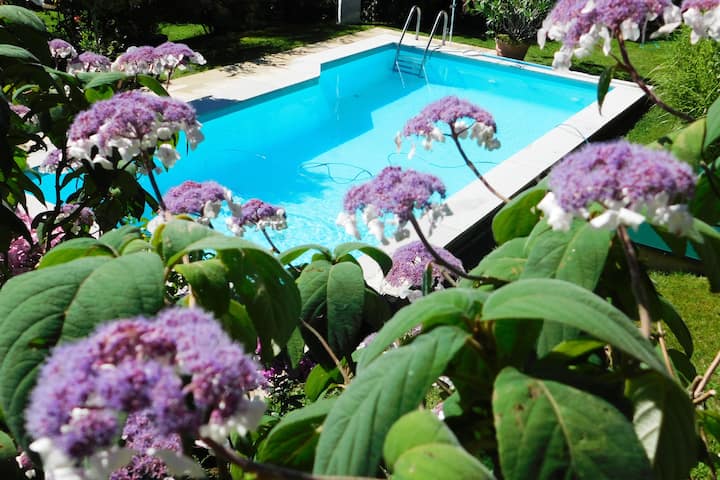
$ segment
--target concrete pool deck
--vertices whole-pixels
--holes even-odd
[[[369,30],[262,58],[256,61],[232,65],[180,78],[173,81],[169,91],[174,97],[190,102],[202,113],[318,77],[323,63],[397,42],[400,36],[399,32],[378,28]],[[506,197],[512,197],[532,183],[560,159],[594,136],[602,129],[620,117],[644,98],[644,93],[633,83],[614,80],[611,84],[613,88],[606,96],[601,113],[595,103],[587,107],[507,159],[484,175],[488,182]],[[428,238],[435,245],[446,246],[459,238],[472,227],[486,219],[501,206],[501,201],[487,190],[479,180],[474,180],[446,201],[453,215],[445,217]],[[444,53],[498,63],[520,69],[540,72],[592,83],[597,83],[597,77],[575,72],[555,72],[547,67],[499,58],[492,51],[456,43],[448,43],[440,49]],[[382,277],[375,263],[362,261],[367,279],[372,286],[377,287]],[[425,48],[427,37],[417,40],[408,32],[402,44]],[[413,236],[403,242],[390,244],[385,249],[390,253],[403,243],[413,240]],[[431,50],[440,48],[440,41],[434,41]]]

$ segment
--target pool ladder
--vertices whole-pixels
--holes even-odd
[[[448,27],[448,15],[445,10],[441,10],[436,17],[426,46],[421,60],[417,60],[414,56],[405,55],[401,55],[401,48],[404,37],[414,15],[417,13],[415,39],[419,40],[419,31],[421,15],[421,10],[417,5],[413,5],[410,10],[397,46],[393,69],[401,73],[412,73],[421,76],[425,71],[425,65],[430,47],[441,18],[443,19],[442,46],[446,45],[445,44]]]

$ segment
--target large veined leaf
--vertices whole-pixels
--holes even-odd
[[[349,262],[341,262],[332,266],[327,281],[327,341],[335,353],[342,354],[352,351],[359,341],[358,336],[362,322],[363,307],[365,298],[365,284],[362,269],[356,264]]]
[[[693,339],[690,331],[684,321],[671,303],[664,298],[660,297],[660,304],[661,318],[667,325],[676,338],[678,342],[683,348],[688,357],[692,356],[694,349]]]
[[[178,264],[173,268],[185,278],[192,288],[192,295],[200,305],[213,312],[219,317],[226,313],[228,309],[231,295],[227,268],[223,262],[217,259],[208,259],[210,260],[199,261],[183,264]]]
[[[454,288],[452,289],[439,291],[420,299],[408,306],[401,309],[389,320],[377,334],[371,343],[363,351],[358,363],[358,372],[365,368],[385,351],[390,344],[416,326],[431,323],[437,325],[463,325],[464,319],[473,320],[477,317],[488,294],[484,292],[473,289]]]
[[[694,223],[694,227],[700,235],[698,239],[693,239],[690,241],[700,257],[704,271],[710,284],[710,288],[712,292],[720,292],[720,234],[713,227],[695,218]]]
[[[0,5],[0,21],[5,24],[17,25],[21,25],[27,28],[35,30],[39,32],[47,32],[44,22],[36,15],[31,11],[25,8],[13,5]]]
[[[280,253],[278,257],[279,261],[283,264],[288,264],[295,260],[307,252],[312,250],[316,250],[326,257],[327,260],[331,260],[332,256],[330,250],[323,246],[316,244],[304,244],[289,249]]]
[[[713,102],[713,104],[709,107],[706,119],[706,133],[703,147],[706,148],[710,146],[714,142],[720,138],[720,97]]]
[[[99,240],[112,248],[117,252],[122,252],[127,245],[134,240],[141,239],[142,235],[140,230],[138,227],[131,225],[125,225],[109,231],[101,236]]]
[[[386,465],[392,470],[397,460],[407,451],[418,446],[428,444],[443,444],[457,446],[461,445],[452,431],[432,412],[428,410],[416,410],[405,415],[393,424],[386,437],[383,449],[383,455]]]
[[[666,136],[671,142],[669,149],[677,158],[690,164],[696,168],[702,159],[702,152],[704,143],[706,136],[706,118],[701,118],[679,130],[672,132]]]
[[[257,460],[261,462],[285,466],[304,471],[308,471],[312,469],[316,446],[322,429],[321,427],[328,413],[335,403],[337,399],[323,399],[291,412],[284,417],[278,424],[274,426],[267,438],[263,440],[258,449]]]
[[[668,375],[662,362],[648,340],[641,336],[633,321],[606,301],[583,288],[571,283],[555,279],[530,279],[520,281],[507,285],[492,293],[484,303],[482,315],[484,320],[533,319],[554,322],[570,327],[576,328],[610,344],[641,361],[658,372]]]
[[[59,244],[44,255],[38,265],[39,270],[40,269],[69,262],[79,258],[94,256],[108,256],[112,257],[116,255],[113,249],[99,240],[92,238],[77,238],[63,242]]]
[[[333,255],[337,258],[339,258],[349,254],[354,251],[359,251],[367,255],[375,261],[381,268],[383,275],[386,275],[392,267],[392,259],[382,250],[376,247],[360,242],[349,242],[338,245],[334,250]]]
[[[544,232],[536,238],[528,255],[526,265],[520,278],[556,278],[572,282],[591,290],[595,288],[604,267],[608,253],[613,232],[603,229],[594,228],[589,223],[577,221],[573,224],[570,230],[566,232],[550,230]]]
[[[629,478],[636,479],[653,478],[650,464],[630,422],[613,406],[603,399],[561,383],[529,377],[509,367],[500,372],[496,380],[492,400],[500,461],[504,478],[511,480],[568,478],[610,479]]]
[[[149,253],[139,253],[116,258],[102,256],[85,258],[17,276],[7,282],[0,292],[0,403],[12,433],[26,446],[23,413],[39,367],[47,355],[50,348],[59,342],[77,339],[87,334],[104,321],[157,312],[163,306],[164,286],[163,266],[159,256]]]
[[[85,82],[85,88],[93,88],[109,84],[114,84],[119,81],[129,78],[130,76],[123,72],[80,72],[76,75],[81,81]]]
[[[545,195],[547,190],[543,187],[537,186],[522,193],[513,199],[498,212],[493,219],[492,225],[492,229],[495,240],[498,244],[502,244],[514,238],[528,236],[540,218],[540,212],[536,207]]]
[[[495,278],[509,282],[517,280],[522,274],[528,260],[524,250],[526,240],[525,236],[511,239],[504,243],[484,257],[476,267],[472,269],[469,273],[476,276],[485,276]],[[462,279],[459,283],[460,286],[472,287],[474,282],[469,279]]]
[[[392,478],[399,480],[413,480],[422,479],[433,480],[437,479],[452,480],[462,480],[466,479],[481,480],[491,480],[495,478],[490,470],[461,447],[441,443],[435,444],[430,443],[418,446],[406,452],[397,460]]]
[[[688,478],[690,469],[696,464],[698,438],[695,426],[694,408],[687,393],[674,381],[653,372],[649,372],[629,381],[628,395],[634,406],[633,423],[637,434],[653,466],[654,478],[665,480]]]
[[[429,388],[464,344],[469,334],[457,327],[440,327],[420,336],[410,344],[391,351],[380,357],[358,375],[338,399],[325,421],[317,448],[313,473],[343,475],[374,475],[378,469],[385,437],[392,424],[405,413],[417,408]]]
[[[2,57],[30,62],[39,62],[38,58],[30,52],[24,48],[13,45],[7,44],[0,44],[0,60]]]

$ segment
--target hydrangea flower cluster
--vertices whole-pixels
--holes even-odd
[[[29,447],[40,455],[45,471],[75,479],[86,478],[84,469],[97,464],[102,458],[114,470],[129,462],[131,454],[159,455],[169,468],[168,457],[156,447],[136,452],[131,447],[142,449],[150,441],[137,436],[151,432],[158,436],[151,443],[174,451],[177,435],[192,438],[208,438],[223,444],[231,431],[237,431],[242,435],[257,425],[265,408],[263,402],[248,399],[248,393],[262,385],[263,379],[258,367],[239,345],[234,344],[210,315],[198,309],[171,308],[162,312],[154,319],[139,318],[116,321],[99,327],[94,334],[77,342],[56,347],[41,371],[26,411],[26,429],[35,440]],[[122,433],[126,448],[118,449],[114,440]],[[142,426],[146,421],[153,425],[150,429]],[[122,414],[129,414],[127,421],[123,421]]]
[[[64,40],[57,38],[48,41],[48,46],[52,57],[57,60],[71,59],[77,56],[77,52],[73,46],[69,43]]]
[[[443,280],[443,267],[437,265],[434,258],[421,241],[414,241],[398,248],[392,255],[393,266],[386,276],[381,292],[402,298],[414,299],[421,295],[420,289],[423,283],[423,277],[428,265],[432,264],[432,272],[433,288],[437,289],[442,288]],[[432,246],[444,261],[461,271],[465,271],[461,261],[451,253],[444,248]]]
[[[433,175],[425,174],[412,170],[402,171],[401,167],[391,166],[383,169],[375,178],[368,182],[349,189],[344,198],[344,210],[337,217],[336,224],[344,227],[348,234],[361,238],[357,229],[356,214],[357,209],[362,212],[363,221],[374,236],[384,244],[388,243],[385,233],[385,224],[380,218],[387,214],[394,215],[398,227],[395,233],[396,240],[403,238],[409,234],[405,226],[416,209],[433,212],[433,222],[448,212],[445,204],[437,204],[432,200],[434,195],[445,198],[446,189],[441,180]]]
[[[413,135],[424,137],[423,147],[430,151],[433,141],[444,142],[446,137],[437,125],[438,121],[450,125],[450,134],[462,138],[467,138],[469,132],[470,137],[476,140],[479,146],[484,146],[489,150],[500,148],[500,143],[495,136],[497,129],[495,121],[490,113],[466,100],[453,96],[448,96],[426,106],[420,114],[410,119],[406,124],[402,132],[398,132],[395,141],[399,151],[402,144],[402,138]],[[412,158],[416,152],[413,144],[407,158]],[[472,126],[466,123],[466,119],[473,120]]]
[[[637,228],[646,219],[652,223],[666,228],[677,235],[686,232],[692,227],[692,219],[686,203],[693,195],[696,178],[689,165],[679,161],[667,151],[654,150],[622,140],[590,144],[566,157],[551,172],[549,178],[550,191],[537,207],[544,212],[549,224],[556,230],[568,230],[574,217],[590,219],[590,224],[597,228],[614,229],[621,225]],[[594,203],[604,207],[604,211],[595,217],[590,213]]]
[[[156,47],[147,46],[135,47],[130,47],[113,62],[112,69],[134,75],[140,74],[157,75],[164,73],[170,74],[176,69],[184,69],[190,63],[202,65],[206,63],[204,57],[199,53],[192,50],[187,45],[180,43],[166,42]]]
[[[74,74],[78,72],[106,72],[110,70],[111,64],[110,59],[103,55],[88,51],[86,51],[81,54],[70,61],[67,68],[68,73]]]
[[[243,204],[241,208],[240,215],[233,215],[227,219],[227,228],[236,235],[243,236],[245,226],[254,226],[259,229],[271,228],[275,230],[281,230],[287,228],[287,218],[284,209],[272,205],[259,199],[250,199]]]
[[[232,196],[230,192],[218,183],[213,181],[197,182],[188,180],[179,185],[168,190],[163,197],[168,212],[175,215],[182,214],[190,214],[199,216],[201,222],[207,224],[211,219],[216,218],[219,212],[223,201],[232,202]]]
[[[23,119],[28,113],[32,110],[28,107],[24,105],[18,104],[9,104],[9,106],[10,110]]]
[[[720,41],[720,0],[684,0],[681,6],[683,21],[692,28],[691,37],[691,43],[695,44],[702,38],[710,38],[715,41]]]
[[[189,146],[193,149],[204,139],[194,109],[184,102],[167,97],[160,97],[136,91],[118,93],[110,99],[94,103],[91,108],[77,115],[68,131],[67,156],[80,160],[86,159],[103,168],[113,168],[113,152],[117,151],[122,159],[127,162],[144,153],[154,153],[166,168],[170,168],[179,158],[179,154],[170,142],[173,136],[181,131],[185,132]]]
[[[554,55],[553,68],[568,69],[573,56],[581,58],[589,54],[599,41],[603,40],[603,52],[608,55],[611,49],[611,39],[621,34],[624,40],[636,40],[640,38],[647,22],[655,20],[661,16],[663,25],[653,35],[669,33],[679,26],[682,20],[679,8],[670,0],[559,0],[553,9],[543,22],[541,29],[537,33],[538,44],[543,48],[547,39],[561,41],[562,47]]]

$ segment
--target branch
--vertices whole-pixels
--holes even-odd
[[[493,187],[492,187],[478,170],[474,164],[470,161],[460,143],[458,135],[453,125],[450,123],[451,136],[458,150],[466,164],[480,181],[482,182],[489,191],[504,203],[508,203],[509,199],[500,193]]]

